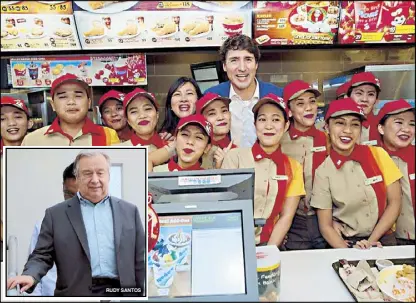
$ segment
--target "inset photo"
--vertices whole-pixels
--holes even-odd
[[[5,277],[7,277],[7,286],[2,285],[7,297],[17,296],[96,297],[100,299],[128,296],[146,298],[147,264],[147,153],[146,147],[109,147],[103,148],[45,147],[41,148],[23,147],[7,147],[4,152],[5,218]]]

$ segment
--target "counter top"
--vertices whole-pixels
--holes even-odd
[[[367,259],[365,260],[384,258],[382,259],[397,258],[415,258],[415,246],[410,245],[408,246],[400,246],[377,248],[372,248],[368,250],[361,250],[353,248],[341,249],[331,249],[281,252],[281,284],[280,301],[341,301],[354,302],[354,298],[350,294],[339,277],[332,267],[332,264],[340,259],[355,260]]]

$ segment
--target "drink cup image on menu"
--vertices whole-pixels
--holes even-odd
[[[153,250],[152,259],[152,264],[154,281],[157,288],[168,288],[172,285],[176,271],[176,266],[178,259],[177,253],[173,249],[170,245],[166,244],[163,238],[155,245]]]
[[[185,271],[190,269],[188,257],[190,253],[191,245],[191,234],[183,231],[183,229],[178,229],[177,233],[173,233],[168,236],[168,243],[173,249],[176,253],[178,257],[176,269],[178,271]]]

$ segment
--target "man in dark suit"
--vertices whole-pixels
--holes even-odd
[[[124,294],[118,293],[106,293],[106,288],[130,288],[128,295],[145,296],[145,237],[141,220],[136,206],[112,196],[108,196],[108,191],[110,176],[110,159],[106,154],[98,152],[81,152],[74,161],[74,172],[77,180],[78,188],[77,196],[47,209],[42,224],[37,244],[33,252],[29,257],[21,276],[8,279],[7,284],[8,290],[13,288],[19,283],[21,287],[21,292],[31,293],[41,279],[55,263],[57,268],[57,278],[55,296],[119,296]]]
[[[250,37],[243,35],[237,35],[228,38],[223,44],[220,49],[220,55],[224,70],[227,74],[229,81],[217,85],[206,90],[205,93],[210,92],[232,99],[229,108],[232,116],[231,123],[231,137],[234,143],[240,147],[251,147],[257,139],[254,123],[254,116],[252,109],[259,99],[270,93],[282,97],[283,90],[275,85],[256,79],[256,73],[260,57],[260,52],[256,44]]]

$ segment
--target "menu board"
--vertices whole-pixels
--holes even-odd
[[[1,50],[3,51],[64,50],[77,50],[81,49],[78,38],[73,13],[71,1],[1,1]]]
[[[120,1],[74,1],[74,12],[81,44],[84,49],[112,49],[174,47],[219,46],[230,36],[243,33],[251,37],[252,9],[251,1]]]
[[[257,43],[261,45],[281,45],[304,44],[333,44],[338,30],[340,9],[339,6],[339,1],[254,1],[254,38]]]
[[[360,43],[381,43],[398,42],[415,43],[415,1],[341,1],[341,21],[339,31],[339,43],[343,44]]]
[[[128,54],[101,56],[84,56],[42,57],[26,58],[28,57],[11,58],[12,85],[16,88],[29,87],[50,87],[51,83],[57,78],[67,73],[72,73],[85,81],[92,86],[112,86],[135,85],[146,85],[147,81],[146,58],[145,54],[139,53],[134,54]]]

